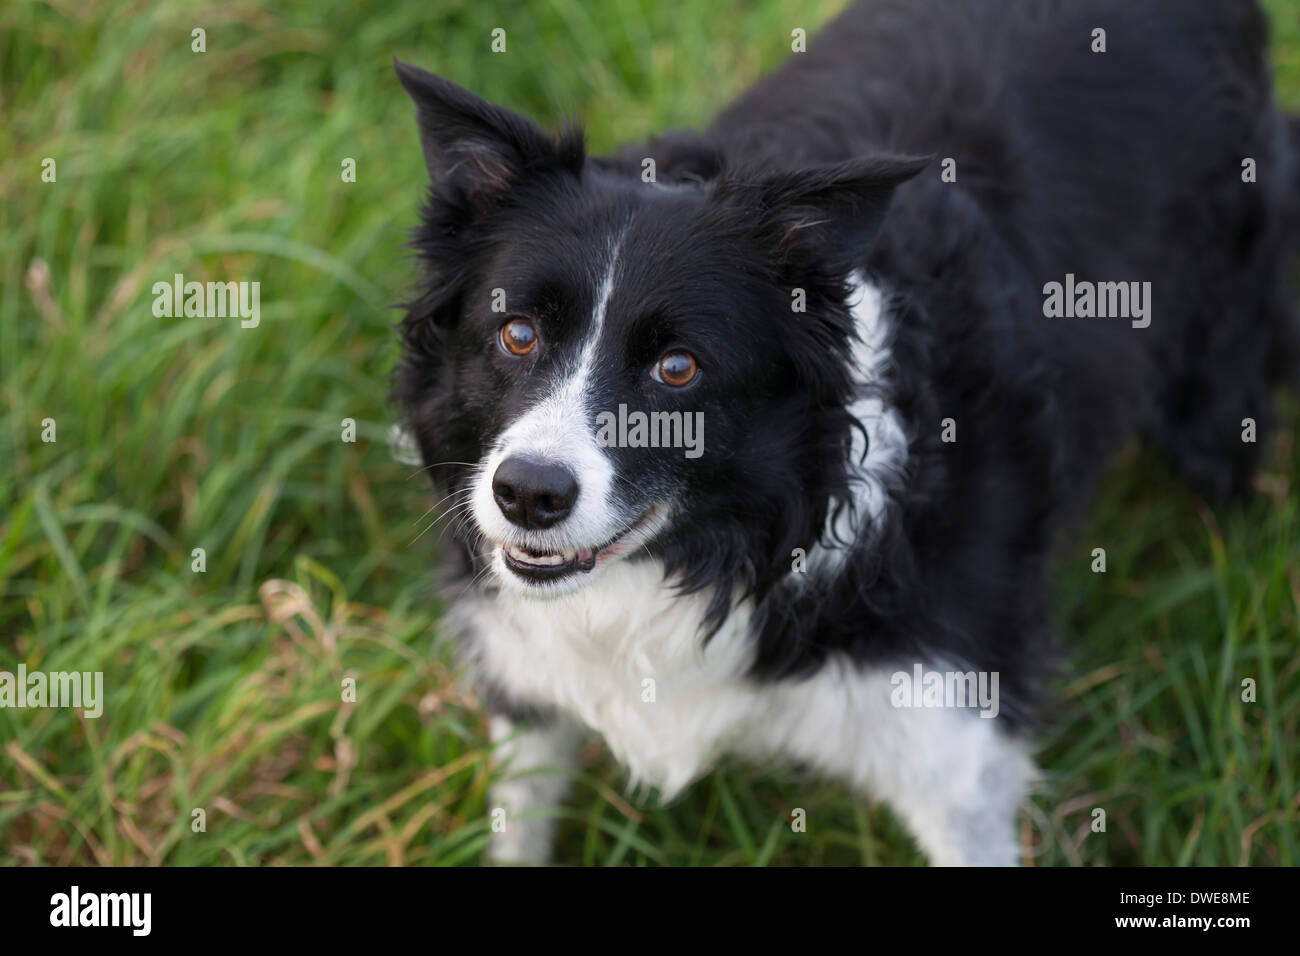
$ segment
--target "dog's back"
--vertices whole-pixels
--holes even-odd
[[[1269,385],[1296,373],[1295,308],[1282,279],[1300,204],[1299,128],[1274,110],[1266,54],[1266,22],[1256,3],[1241,0],[867,0],[852,7],[781,69],[767,77],[717,118],[705,138],[725,156],[766,164],[830,162],[877,151],[934,155],[941,164],[899,190],[876,260],[901,287],[924,299],[955,284],[934,282],[945,270],[971,263],[968,246],[997,238],[1003,247],[979,251],[980,269],[995,274],[1021,321],[988,344],[1012,363],[1045,365],[1064,397],[1096,409],[1065,467],[1078,471],[1134,427],[1146,433],[1213,499],[1244,491],[1260,444],[1240,441],[1243,419],[1253,419],[1261,436],[1271,424]],[[1044,320],[1040,290],[1071,275],[1083,281],[1149,282],[1155,316],[1148,328],[1081,319],[1064,335]],[[937,302],[931,314],[961,323],[961,303]],[[941,327],[937,333],[959,343],[968,330]]]

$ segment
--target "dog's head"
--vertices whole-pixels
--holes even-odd
[[[447,490],[447,519],[480,566],[487,562],[500,585],[543,598],[572,591],[598,579],[609,563],[653,556],[687,589],[717,586],[716,613],[723,614],[736,587],[762,589],[790,568],[792,549],[811,547],[821,534],[830,500],[845,497],[852,419],[845,407],[852,388],[853,322],[845,303],[849,273],[862,266],[895,185],[919,171],[925,161],[878,158],[829,167],[757,172],[727,166],[706,148],[659,146],[642,161],[589,159],[576,132],[551,138],[528,120],[423,71],[398,63],[399,78],[415,102],[432,192],[415,244],[428,274],[402,325],[406,353],[397,372],[397,397],[435,484]]]

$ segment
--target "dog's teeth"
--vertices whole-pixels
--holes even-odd
[[[574,552],[554,553],[539,555],[532,554],[517,546],[507,546],[506,551],[517,562],[543,567],[558,566],[572,561]]]

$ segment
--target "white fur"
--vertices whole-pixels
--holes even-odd
[[[900,414],[887,404],[889,368],[892,360],[891,345],[894,332],[883,293],[860,272],[853,274],[848,305],[855,321],[856,340],[853,352],[855,399],[848,409],[866,431],[866,441],[861,431],[853,429],[850,455],[852,496],[845,506],[829,514],[822,542],[809,553],[812,570],[836,571],[842,566],[859,535],[873,533],[882,523],[892,488],[898,484],[906,465],[908,440]]]
[[[1005,735],[994,720],[980,719],[976,710],[899,708],[891,705],[891,674],[910,669],[912,662],[862,670],[843,658],[833,660],[808,680],[772,686],[764,720],[745,741],[744,752],[758,759],[781,757],[800,761],[892,805],[935,865],[1013,865],[1017,858],[1015,814],[1036,772],[1022,743]]]
[[[571,594],[542,602],[509,590],[477,606],[471,617],[476,664],[517,699],[547,703],[601,733],[614,754],[629,768],[634,782],[650,784],[672,796],[706,770],[738,732],[738,722],[749,714],[750,698],[734,681],[748,664],[752,650],[747,634],[748,608],[741,607],[705,647],[698,632],[706,600],[704,595],[681,596],[666,586],[659,563],[619,561],[608,568],[603,578]],[[652,687],[654,702],[642,700]]]

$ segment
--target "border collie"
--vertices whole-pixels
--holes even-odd
[[[432,188],[414,244],[425,274],[404,319],[394,394],[451,526],[448,614],[509,771],[489,802],[508,814],[488,853],[494,861],[544,861],[582,735],[597,732],[637,782],[674,796],[725,755],[808,766],[891,805],[935,865],[1017,863],[1016,813],[1035,777],[1030,734],[1046,711],[1040,690],[1057,665],[1047,575],[1054,538],[1081,513],[1110,456],[1133,435],[1146,437],[1215,502],[1246,492],[1271,415],[1270,387],[1295,373],[1295,308],[1283,281],[1300,197],[1296,130],[1272,101],[1262,12],[1246,0],[871,0],[855,5],[698,133],[680,131],[606,157],[587,156],[579,131],[549,135],[529,120],[410,65],[395,68],[414,104]],[[1242,441],[1247,418],[1261,441]]]

